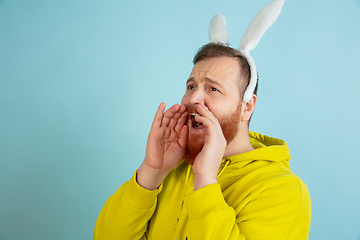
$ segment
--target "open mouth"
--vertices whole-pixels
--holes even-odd
[[[196,115],[200,116],[200,114],[196,113],[191,113],[190,115],[192,127],[196,129],[200,126],[204,125],[203,124],[196,121],[195,118]]]

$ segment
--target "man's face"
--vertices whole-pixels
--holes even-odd
[[[240,94],[238,86],[238,82],[240,78],[240,67],[237,59],[228,57],[217,57],[202,60],[195,65],[189,77],[186,87],[186,91],[182,99],[181,103],[186,105],[188,109],[188,118],[187,123],[189,130],[187,146],[185,158],[192,164],[196,156],[201,150],[203,146],[206,129],[203,125],[199,125],[195,122],[193,117],[189,116],[190,113],[196,113],[195,107],[199,104],[204,104],[209,110],[218,120],[223,130],[224,135],[228,143],[236,136],[238,130],[238,126],[240,122],[240,106],[241,108]]]

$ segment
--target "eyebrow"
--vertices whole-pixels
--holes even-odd
[[[203,79],[206,81],[219,86],[222,87],[223,87],[221,84],[216,81],[212,79],[207,77],[208,78]],[[187,84],[191,81],[192,81],[196,82],[194,78],[195,77],[192,77],[188,79],[186,83]]]

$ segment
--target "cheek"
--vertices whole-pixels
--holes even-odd
[[[221,110],[224,106],[223,104],[219,104],[219,102],[212,100],[214,99],[209,98],[204,100],[204,104],[212,114],[216,117],[219,112],[221,112]]]
[[[189,97],[186,96],[186,94],[182,97],[181,101],[181,105],[183,105],[183,104],[187,106],[190,104],[188,104],[189,102]]]
[[[215,116],[215,118],[219,120],[223,117],[229,115],[227,114],[231,113],[233,112],[228,109],[223,107],[227,105],[225,104],[216,105],[208,103],[210,104],[207,107],[211,113]]]

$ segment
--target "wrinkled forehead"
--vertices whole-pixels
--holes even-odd
[[[194,81],[202,81],[205,79],[211,79],[218,82],[222,84],[229,85],[237,84],[240,78],[240,65],[238,59],[229,57],[217,57],[211,58],[204,59],[196,63],[193,68],[190,74],[189,79],[194,79]]]

